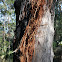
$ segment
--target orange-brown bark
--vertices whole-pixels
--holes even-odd
[[[43,8],[44,4],[46,4],[45,0],[35,0],[37,1],[33,0],[31,1],[32,9],[33,10],[30,10],[32,15],[31,19],[30,19],[25,31],[25,32],[21,41],[21,43],[19,47],[21,52],[22,52],[22,55],[20,57],[20,61],[23,62],[32,62],[33,53],[33,51],[35,55],[35,49],[34,51],[35,47],[34,46],[35,42],[35,38],[36,32],[39,26],[40,26],[40,22],[42,22],[38,19],[41,17],[42,18],[44,12]],[[36,18],[36,16],[37,16],[37,17]]]

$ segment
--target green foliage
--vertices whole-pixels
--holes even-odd
[[[61,9],[62,4],[60,2],[62,1],[58,0],[56,4],[55,11],[55,20],[54,24],[55,30],[54,42],[53,45],[55,57],[54,58],[54,62],[60,62],[61,58],[60,58],[62,51],[62,7]]]
[[[14,0],[1,0],[0,2],[1,4],[0,5],[1,13],[4,15],[8,14],[11,15],[12,13],[13,10],[14,12],[14,5],[13,7]]]
[[[4,62],[9,62],[8,60],[10,60],[10,62],[12,62],[13,56],[12,53],[13,53],[13,37],[14,37],[15,24],[16,25],[16,22],[15,22],[15,12],[14,12],[14,7],[13,4],[14,4],[14,0],[0,0],[0,58],[4,60]],[[3,19],[2,19],[3,18]],[[4,40],[5,39],[5,40]],[[5,60],[4,59],[5,59]],[[7,60],[6,60],[7,59]],[[3,61],[2,62],[3,62]]]
[[[0,55],[2,57],[2,60],[5,57],[6,54],[8,54],[6,53],[8,48],[9,48],[9,45],[10,45],[8,41],[2,42],[1,40],[0,43],[1,45],[0,45]],[[2,42],[2,43],[1,42]]]

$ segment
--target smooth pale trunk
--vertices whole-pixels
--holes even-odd
[[[36,41],[35,42],[35,56],[33,56],[33,61],[31,62],[53,62],[54,53],[53,52],[53,44],[54,30],[54,14],[52,17],[52,15],[49,10],[50,9],[48,9],[44,11],[44,13],[43,17],[38,20],[41,20],[41,24],[39,28],[38,29],[37,33],[35,37]]]

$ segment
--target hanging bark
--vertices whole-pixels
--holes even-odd
[[[15,8],[16,16],[16,22],[17,20],[16,24],[15,37],[14,46],[14,50],[18,47],[17,53],[14,53],[14,62],[19,62],[20,59],[20,62],[53,62],[53,49],[52,45],[53,43],[54,29],[54,11],[50,8],[54,8],[52,6],[53,0],[27,0],[29,1],[25,0],[27,1],[23,0],[25,1],[21,0],[16,0],[14,4]],[[18,57],[19,59],[19,60],[17,59]]]

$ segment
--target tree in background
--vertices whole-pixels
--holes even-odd
[[[54,54],[55,54],[54,58],[54,62],[62,62],[62,1],[61,0],[57,0],[56,4],[55,5],[55,19],[54,23],[55,29],[54,41],[53,45],[54,49]]]

